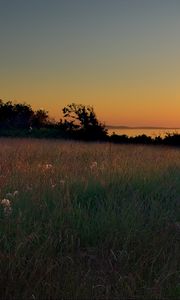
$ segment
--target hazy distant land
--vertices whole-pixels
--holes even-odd
[[[180,130],[180,128],[178,127],[164,127],[148,126],[133,126],[117,125],[107,125],[106,127],[109,129],[153,129],[160,130],[158,129],[162,130],[160,129],[169,130]]]
[[[180,128],[164,127],[146,126],[141,126],[133,127],[121,125],[116,126],[112,125],[108,125],[107,127],[109,135],[113,134],[114,133],[120,135],[125,135],[133,137],[136,136],[144,134],[148,136],[154,137],[158,136],[165,137],[165,136],[168,132],[170,134],[176,133],[180,134]]]

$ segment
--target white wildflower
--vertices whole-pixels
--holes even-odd
[[[91,163],[90,167],[91,171],[95,170],[96,169],[98,165],[96,161],[95,161]]]
[[[19,193],[18,189],[17,191],[16,189],[13,194],[13,196],[17,196]]]
[[[0,201],[2,202],[0,202],[3,207],[5,216],[9,216],[12,212],[11,203],[9,199],[4,198],[4,199]]]
[[[8,192],[6,195],[6,197],[11,199],[12,198],[15,196],[16,196],[20,193],[16,190],[15,191],[11,193],[12,192]]]
[[[9,199],[3,198],[5,199],[1,200],[1,205],[5,207],[10,207],[11,205],[11,203]]]
[[[51,164],[45,164],[44,167],[46,170],[52,169],[53,167],[53,165]]]

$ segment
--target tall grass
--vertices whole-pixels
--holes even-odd
[[[180,299],[180,251],[179,247],[180,233],[180,150],[166,147],[100,144],[96,143],[61,142],[57,141],[19,139],[0,139],[0,200],[6,199],[10,200],[12,210],[6,214],[4,210],[4,206],[0,204],[0,299],[125,299],[129,298],[142,299]]]

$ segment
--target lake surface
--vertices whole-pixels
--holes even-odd
[[[111,128],[109,129],[108,130],[108,134],[110,135],[114,133],[120,135],[126,135],[130,137],[132,137],[145,134],[145,135],[150,136],[153,138],[155,138],[156,136],[160,136],[163,138],[167,133],[174,134],[172,133],[180,134],[180,128],[176,129],[164,129],[156,128],[158,129],[144,128],[146,129],[140,128]]]

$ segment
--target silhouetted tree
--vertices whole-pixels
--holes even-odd
[[[31,127],[41,128],[47,125],[47,124],[49,120],[48,112],[42,109],[38,109],[40,110],[37,110],[34,114],[31,125],[33,126]]]
[[[22,129],[26,129],[31,127],[40,128],[45,127],[50,121],[49,122],[48,112],[42,109],[40,109],[34,112],[29,104],[21,103],[14,104],[10,101],[6,102],[3,102],[3,100],[0,100],[0,128],[11,129],[15,128]]]
[[[163,144],[168,145],[180,146],[180,134],[175,133],[173,134],[167,133],[163,140]]]
[[[22,128],[25,129],[30,127],[34,114],[34,113],[30,105],[24,104],[18,104],[20,103],[13,105],[12,123],[11,125],[14,127],[18,128]]]
[[[140,135],[134,137],[130,137],[129,140],[131,143],[135,143],[139,144],[137,143],[144,144],[151,144],[152,142],[152,138],[149,136],[147,136],[144,134]]]
[[[114,143],[121,143],[121,144],[125,143],[129,143],[129,139],[127,135],[123,134],[125,135],[118,135],[114,133],[109,137],[109,140]]]
[[[73,133],[79,138],[83,138],[84,139],[89,140],[105,139],[107,136],[107,131],[104,125],[98,121],[96,115],[92,106],[84,106],[86,105],[72,103],[63,108],[63,120],[60,121],[60,124],[61,128],[62,128],[68,132]]]
[[[11,120],[13,112],[13,107],[12,102],[9,101],[5,103],[1,100],[0,101],[0,128],[9,127],[10,127]]]
[[[3,128],[27,128],[30,126],[33,115],[34,114],[32,109],[31,106],[24,103],[23,104],[17,103],[19,104],[12,104],[12,102],[11,101],[5,102],[4,103],[1,99],[0,104],[0,127]]]

